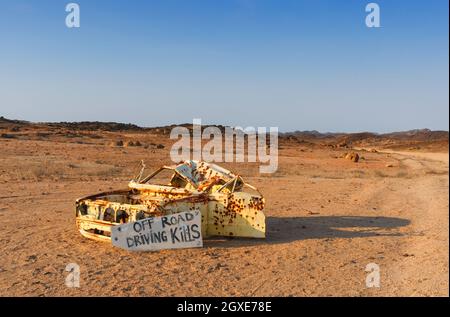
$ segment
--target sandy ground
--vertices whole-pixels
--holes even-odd
[[[0,139],[0,251],[0,295],[5,296],[129,296],[336,296],[449,296],[449,202],[448,153],[384,153],[358,152],[365,158],[356,163],[341,158],[343,150],[288,144],[281,145],[279,171],[273,175],[264,176],[257,174],[257,166],[250,164],[224,164],[243,175],[249,183],[256,185],[266,197],[267,236],[265,240],[239,239],[207,239],[201,249],[166,250],[152,253],[130,253],[107,244],[85,239],[76,231],[74,205],[75,198],[100,191],[125,187],[142,158],[152,168],[169,163],[168,146],[164,149],[136,147],[111,147],[108,140],[116,138],[113,132],[87,142],[75,142],[63,138],[35,140]],[[68,263],[77,263],[81,269],[81,288],[65,287],[65,268]],[[367,288],[365,267],[368,263],[378,264],[380,271],[380,288]],[[162,142],[158,136],[127,135],[148,142]]]

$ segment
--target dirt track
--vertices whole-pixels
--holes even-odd
[[[280,169],[274,176],[259,176],[249,164],[229,165],[262,191],[267,201],[266,211],[268,232],[266,240],[234,239],[209,239],[203,249],[168,250],[155,253],[129,253],[105,244],[84,239],[75,229],[73,200],[86,194],[125,186],[132,170],[142,157],[154,167],[167,162],[167,149],[151,151],[141,148],[118,148],[102,145],[23,140],[0,140],[0,161],[2,173],[0,180],[0,218],[1,222],[0,295],[51,296],[81,295],[94,296],[128,295],[147,296],[235,295],[240,296],[330,296],[349,295],[364,296],[431,295],[448,296],[449,202],[448,154],[363,153],[365,159],[355,163],[342,159],[336,150],[295,146],[285,146],[280,152]],[[73,261],[81,266],[81,288],[73,289],[65,287],[66,265]],[[368,289],[365,285],[367,263],[376,263],[380,267],[381,287]]]

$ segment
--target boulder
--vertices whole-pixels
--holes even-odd
[[[360,158],[358,153],[354,152],[350,152],[345,155],[345,159],[351,160],[351,161],[356,163],[357,162],[359,161],[359,157]]]

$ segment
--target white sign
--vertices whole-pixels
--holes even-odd
[[[185,212],[159,217],[152,217],[112,227],[111,238],[113,245],[117,247],[132,251],[150,251],[164,249],[189,248],[203,246],[201,231],[201,213],[198,211]]]

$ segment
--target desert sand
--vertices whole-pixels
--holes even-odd
[[[358,153],[362,158],[356,163],[341,157],[351,149],[286,139],[280,141],[279,168],[274,175],[259,175],[257,164],[233,163],[221,165],[240,174],[250,183],[258,187],[266,198],[267,238],[263,240],[222,238],[205,239],[203,248],[134,253],[115,248],[111,244],[92,241],[82,237],[76,229],[74,203],[76,198],[101,191],[124,188],[138,169],[139,161],[143,158],[150,170],[171,162],[168,155],[171,142],[166,135],[140,131],[74,131],[64,126],[43,130],[23,127],[6,131],[0,140],[0,251],[0,296],[449,296],[449,201],[448,140],[443,148],[412,150],[379,149],[375,152],[359,148]],[[65,285],[66,267],[70,262],[80,265],[80,288],[70,288]],[[367,288],[365,266],[374,262],[380,267],[380,288]],[[142,146],[127,146],[128,140],[139,141]],[[115,146],[117,140],[123,140],[126,146]]]

